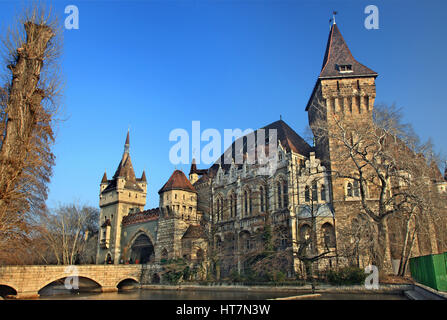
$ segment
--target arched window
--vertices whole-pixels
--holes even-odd
[[[360,184],[357,180],[355,183],[354,181],[354,195],[359,197],[360,195]]]
[[[283,205],[286,209],[288,206],[288,187],[287,182],[284,182],[283,185]]]
[[[310,237],[311,233],[311,230],[309,225],[305,224],[301,226],[299,230],[300,238],[301,241],[305,241],[306,240]]]
[[[347,185],[347,195],[348,197],[352,197],[353,195],[353,188],[351,183],[349,182]]]
[[[216,201],[216,220],[219,221],[223,220],[223,199],[219,197],[218,197]]]
[[[318,183],[314,182],[312,184],[312,201],[314,202],[318,202],[318,189],[317,184]]]
[[[265,202],[264,198],[265,196],[264,189],[261,185],[260,190],[260,212],[264,212],[265,210]]]
[[[282,208],[281,193],[282,189],[281,187],[281,183],[279,182],[277,182],[277,209]]]
[[[322,201],[326,201],[326,188],[324,184],[321,185],[320,193],[320,197]]]
[[[234,213],[233,211],[234,207],[233,198],[233,194],[231,194],[230,197],[230,217],[233,217]]]
[[[322,229],[324,244],[326,248],[332,248],[336,246],[335,241],[335,230],[333,226],[329,223],[325,223],[322,225]]]
[[[305,189],[305,201],[308,202],[310,201],[310,193],[309,186],[306,186]]]

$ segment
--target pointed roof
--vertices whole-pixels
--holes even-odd
[[[183,172],[179,170],[175,170],[169,179],[159,191],[159,194],[166,191],[173,190],[182,190],[196,193],[197,191],[192,185]]]
[[[130,143],[129,134],[129,130],[128,130],[126,138],[125,145],[129,145]]]
[[[105,188],[103,192],[106,192],[113,189],[117,187],[117,178],[124,178],[126,182],[124,188],[131,189],[139,191],[144,191],[137,185],[137,181],[133,167],[129,151],[129,133],[128,131],[125,143],[123,155],[121,160],[117,168],[110,184]]]
[[[145,182],[147,182],[146,175],[145,176],[145,172],[143,169],[142,177],[141,175],[140,181]]]
[[[358,77],[377,77],[378,73],[358,62],[353,56],[340,31],[336,23],[334,23],[331,27],[327,43],[321,71],[308,102],[306,108],[307,112],[318,85],[318,84],[321,79],[336,79]],[[350,66],[351,70],[347,71],[342,71],[339,66]]]
[[[104,174],[102,178],[101,183],[107,183],[108,182],[107,177],[107,175],[105,171]]]
[[[197,170],[196,161],[194,157],[192,160],[192,162],[189,174],[195,173]]]
[[[195,158],[193,158],[189,174],[191,175],[192,174],[202,175],[207,174],[208,170],[206,169],[197,169],[196,161]]]
[[[340,78],[364,76],[372,76],[376,77],[378,74],[374,71],[360,63],[354,58],[341,33],[336,23],[334,23],[331,28],[321,71],[319,78]],[[352,65],[352,72],[340,72],[339,65]]]

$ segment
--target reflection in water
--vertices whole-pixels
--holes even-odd
[[[170,290],[136,289],[135,290],[118,292],[104,293],[79,293],[64,295],[41,296],[40,299],[47,300],[73,299],[78,300],[261,300],[305,294],[310,292],[280,293],[278,292],[259,292],[237,291],[205,290],[196,291],[188,290]],[[405,300],[404,295],[388,294],[362,294],[340,293],[322,293],[321,300]]]

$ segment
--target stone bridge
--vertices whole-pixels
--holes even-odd
[[[161,267],[155,264],[150,264],[146,265],[86,265],[66,266],[54,265],[12,266],[0,266],[0,288],[12,293],[17,298],[31,298],[39,297],[39,292],[41,289],[55,281],[77,276],[81,279],[85,278],[94,282],[100,287],[102,292],[117,291],[120,284],[128,280],[141,284],[154,283],[159,282]]]

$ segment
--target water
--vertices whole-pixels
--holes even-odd
[[[46,300],[67,300],[71,299],[76,300],[263,300],[305,294],[309,294],[309,292],[259,292],[218,290],[199,290],[195,291],[191,290],[164,290],[142,289],[133,289],[135,290],[106,293],[89,293],[85,292],[77,294],[64,294],[42,295],[39,299]],[[407,300],[403,295],[391,294],[369,294],[347,293],[322,293],[322,297],[317,298],[321,300]]]

